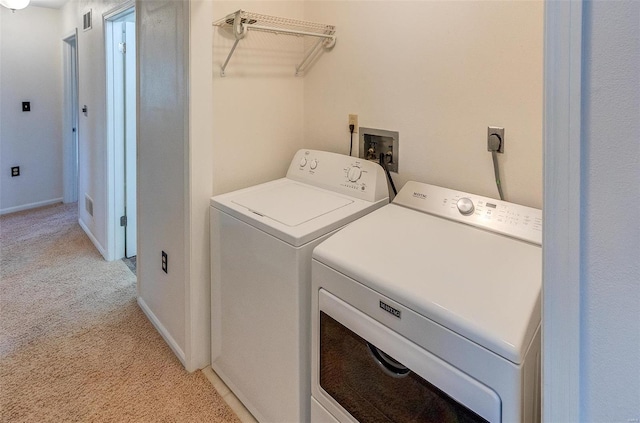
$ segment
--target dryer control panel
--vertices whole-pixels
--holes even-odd
[[[416,210],[485,229],[535,244],[542,245],[542,214],[541,210],[499,200],[413,181],[408,181],[394,199],[393,203]]]
[[[379,164],[355,157],[323,151],[303,149],[298,151],[291,162],[286,177],[301,182],[368,201],[376,202],[389,197],[385,173]]]

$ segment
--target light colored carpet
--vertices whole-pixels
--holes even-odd
[[[60,205],[0,216],[0,422],[240,422],[200,371],[188,374],[136,304],[135,276],[122,261],[105,262],[77,223],[76,204]]]

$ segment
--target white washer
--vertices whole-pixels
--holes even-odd
[[[311,254],[315,246],[343,226],[388,203],[388,190],[384,172],[379,165],[357,158],[321,151],[301,150],[294,156],[285,178],[211,198],[210,210],[212,261],[212,367],[254,416],[261,422],[303,422],[309,420],[310,380],[310,306]]]
[[[541,214],[540,210],[429,185],[409,181],[392,203],[358,220],[321,244],[314,250],[312,266],[312,422],[372,422],[385,421],[540,422],[540,368]]]

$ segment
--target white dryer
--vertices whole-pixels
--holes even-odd
[[[314,250],[312,266],[312,422],[535,422],[540,421],[540,346],[541,238],[542,222],[540,210],[416,182],[408,182],[392,203],[360,219],[321,244]]]
[[[211,201],[210,216],[211,222],[212,278],[211,297],[212,317],[212,367],[253,415],[261,422],[303,422],[309,420],[310,382],[310,307],[311,255],[314,247],[346,224],[388,203],[388,191],[384,171],[379,165],[361,159],[322,151],[301,150],[294,156],[285,178],[214,197]]]

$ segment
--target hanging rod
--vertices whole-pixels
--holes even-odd
[[[261,31],[270,33],[300,36],[309,36],[319,38],[317,42],[296,67],[296,77],[300,73],[311,60],[319,51],[319,47],[323,45],[325,48],[330,49],[336,44],[335,26],[260,14],[239,10],[213,23],[214,26],[225,27],[231,27],[236,39],[225,61],[221,67],[221,76],[225,76],[225,70],[231,57],[235,51],[239,41],[245,37],[249,30]]]

